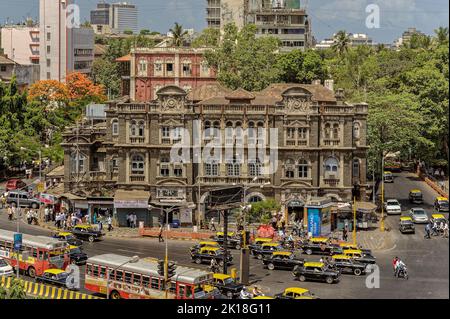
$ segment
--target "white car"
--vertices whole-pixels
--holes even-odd
[[[424,209],[420,208],[412,208],[409,214],[412,219],[414,223],[419,223],[424,224],[429,222],[429,219],[427,214]]]
[[[6,277],[14,275],[14,271],[12,267],[7,263],[7,261],[1,258],[0,259],[0,277],[6,276],[4,277]]]
[[[390,199],[386,201],[385,206],[385,210],[387,214],[392,215],[400,215],[401,213],[401,206],[399,202],[395,199]]]

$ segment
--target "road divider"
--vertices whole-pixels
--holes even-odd
[[[62,288],[34,282],[22,280],[20,280],[24,285],[24,289],[27,295],[37,297],[48,299],[104,299],[75,291]],[[0,286],[6,288],[4,289],[9,289],[12,283],[13,277],[1,277]]]

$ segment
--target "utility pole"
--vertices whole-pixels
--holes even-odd
[[[380,227],[380,231],[383,232],[385,231],[384,218],[384,152],[383,150],[382,157],[382,172],[381,177],[382,175],[381,188],[381,218]]]
[[[224,238],[223,242],[224,250],[223,274],[227,274],[227,261],[228,249],[227,245],[228,241],[227,239],[228,235],[228,211],[226,208],[224,211],[223,209],[224,228]]]

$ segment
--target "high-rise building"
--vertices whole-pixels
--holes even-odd
[[[24,65],[35,64],[39,64],[39,27],[35,25],[7,25],[1,28],[1,46],[5,54],[16,63]]]
[[[110,9],[111,5],[107,3],[103,2],[97,4],[97,8],[93,10],[91,10],[90,15],[90,21],[91,25],[109,25],[110,21]]]
[[[311,27],[309,19],[305,9],[301,9],[299,0],[207,0],[207,21],[208,27],[222,28],[229,23],[234,23],[239,29],[248,24],[255,24],[257,28],[257,36],[264,36],[270,35],[279,38],[281,42],[281,51],[288,51],[294,49],[299,49],[303,50],[312,45]]]
[[[109,17],[109,22],[110,28],[114,31],[118,33],[122,33],[127,30],[130,30],[134,33],[138,33],[138,10],[136,6],[125,2],[112,4],[111,3]]]
[[[73,0],[40,0],[40,44],[39,48],[40,56],[40,79],[51,79],[63,81],[70,72],[90,73],[92,64],[94,57],[94,33],[92,28],[80,27],[71,24],[72,15],[68,10],[68,6],[73,4]]]

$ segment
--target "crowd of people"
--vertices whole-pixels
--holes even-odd
[[[445,238],[449,238],[449,227],[448,222],[441,221],[439,224],[437,221],[432,222],[430,221],[425,227],[425,236],[423,236],[427,239],[431,239],[431,236],[441,236]]]

